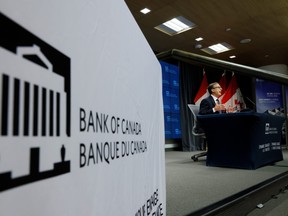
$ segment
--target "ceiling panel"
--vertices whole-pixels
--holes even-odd
[[[176,1],[168,0],[125,0],[128,6],[135,19],[151,47],[155,53],[163,52],[172,49],[178,49],[223,60],[255,67],[272,64],[288,64],[288,1],[286,0],[222,0],[180,0]],[[168,20],[178,16],[183,16],[197,25],[196,28],[174,36],[170,36],[155,29],[154,27]],[[199,43],[194,39],[200,36],[205,39],[201,42],[202,47],[207,47],[215,43],[226,42],[233,46],[233,50],[223,53],[210,56],[194,46]],[[139,12],[145,7],[149,8],[151,12],[145,15]],[[249,38],[253,41],[247,44],[241,44],[239,40]],[[236,59],[230,60],[229,55],[236,55]],[[230,27],[230,31],[226,30]]]

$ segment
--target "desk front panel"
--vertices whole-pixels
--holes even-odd
[[[283,157],[281,147],[281,131],[283,123],[285,119],[281,117],[258,113],[250,112],[248,113],[239,113],[210,115],[199,115],[198,119],[206,134],[208,147],[207,161],[206,162],[207,166],[217,166],[253,169],[278,161],[283,160]]]

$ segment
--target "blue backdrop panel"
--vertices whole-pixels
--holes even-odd
[[[261,113],[267,111],[267,110],[271,110],[279,108],[283,108],[282,92],[282,88],[281,85],[276,83],[264,80],[258,79],[256,79],[256,102],[257,112]]]
[[[165,138],[181,138],[180,110],[179,89],[179,68],[175,65],[160,61],[161,66],[162,70],[162,74],[163,96],[164,112],[165,130]]]

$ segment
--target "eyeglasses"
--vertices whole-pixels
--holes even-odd
[[[218,88],[222,89],[222,87],[218,86],[217,87],[213,87],[213,89]]]

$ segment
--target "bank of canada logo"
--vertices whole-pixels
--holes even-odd
[[[41,180],[61,175],[70,172],[70,160],[67,159],[67,141],[71,131],[70,120],[70,97],[70,58],[65,55],[19,25],[7,17],[0,13],[0,26],[1,30],[0,53],[1,64],[0,67],[0,192],[9,189]],[[26,164],[22,170],[18,174],[14,172],[21,164]],[[46,155],[49,155],[48,159],[41,160],[41,157],[45,158]],[[51,163],[47,165],[42,166],[44,163]],[[20,155],[28,155],[24,158]],[[48,154],[55,154],[54,156]]]
[[[267,123],[265,125],[265,134],[269,134],[270,130],[270,125],[271,124]]]

